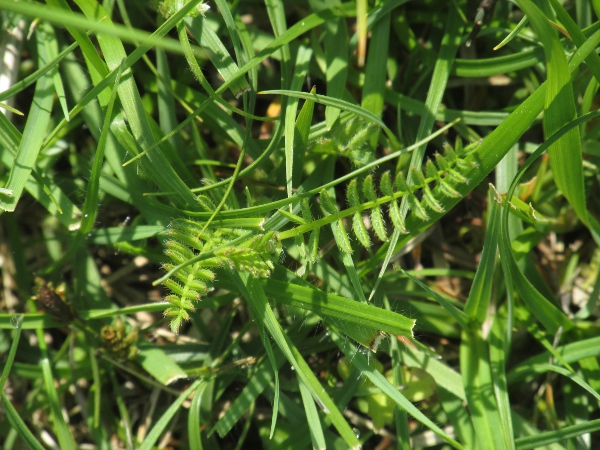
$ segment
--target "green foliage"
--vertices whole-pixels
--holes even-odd
[[[161,2],[0,0],[0,86],[0,104],[8,112],[0,114],[0,323],[1,448],[132,448],[370,448],[395,445],[399,448],[597,448],[600,374],[598,328],[600,203],[596,197],[600,159],[597,98],[600,85],[599,24],[586,2],[449,2],[392,0],[379,2],[295,1],[166,0]]]

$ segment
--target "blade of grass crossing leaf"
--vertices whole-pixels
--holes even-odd
[[[38,68],[36,71],[12,85],[10,88],[0,92],[0,103],[7,99],[20,92],[33,83],[40,77],[49,71],[55,69],[60,62],[77,48],[79,44],[76,41],[57,54],[55,58],[43,67]]]
[[[556,35],[555,31],[542,12],[529,0],[518,0],[517,2],[529,19],[543,46],[546,57],[548,84],[545,101],[544,130],[547,138],[576,117],[576,113],[572,86],[568,66],[563,49]],[[583,178],[581,143],[578,129],[572,129],[549,149],[550,162],[556,184],[568,200],[583,223],[588,224],[588,213],[585,200],[585,193]]]
[[[156,443],[167,427],[167,426],[183,403],[183,402],[187,400],[189,396],[193,391],[197,390],[199,385],[204,381],[200,380],[197,380],[176,399],[165,411],[158,421],[154,425],[142,443],[136,448],[139,450],[151,450],[155,447]]]
[[[461,337],[460,354],[460,364],[465,392],[473,423],[479,448],[499,449],[503,448],[503,435],[497,424],[501,423],[494,394],[487,346],[482,337],[481,330],[474,329],[472,330],[464,330]]]
[[[342,262],[345,268],[353,288],[355,298],[363,303],[367,303],[367,300],[365,296],[363,291],[363,287],[353,260],[352,256],[348,253],[342,252],[341,254]]]
[[[124,59],[119,67],[119,71],[115,79],[115,83],[106,110],[104,122],[94,157],[85,200],[82,210],[83,214],[80,230],[80,235],[84,236],[93,229],[98,209],[98,198],[101,172],[104,160],[104,152],[110,127],[111,118],[114,105],[117,95],[117,90],[116,86],[119,84],[125,60]]]
[[[12,191],[12,195],[0,194],[0,209],[10,212],[14,211],[37,159],[49,123],[53,102],[53,92],[52,88],[53,80],[49,73],[40,78],[37,82],[31,107],[27,115],[27,119],[14,164],[11,169],[5,189]],[[42,36],[36,34],[39,65],[43,66],[51,59],[44,44]]]
[[[326,448],[325,439],[321,425],[321,423],[315,403],[308,389],[300,380],[298,383],[306,416],[311,438],[313,449],[317,449],[321,450]]]
[[[362,353],[346,339],[344,339],[337,333],[333,331],[329,334],[331,338],[337,346],[360,372],[364,376],[366,376],[369,380],[395,403],[436,434],[453,447],[459,449],[463,449],[462,445],[453,439],[427,417],[418,409],[394,386],[377,370],[371,366],[366,356]]]

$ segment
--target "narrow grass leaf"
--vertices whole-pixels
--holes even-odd
[[[203,448],[200,431],[202,428],[200,417],[202,398],[204,392],[206,388],[206,384],[202,383],[197,386],[197,387],[190,405],[188,419],[188,426],[189,444],[191,448],[202,450]]]
[[[480,329],[464,330],[461,337],[460,354],[460,364],[465,392],[473,423],[479,448],[503,448],[503,434],[497,424],[501,423],[494,393],[487,345],[483,339]]]
[[[50,24],[42,21],[35,32],[40,33],[40,39],[43,41],[46,48],[47,62],[50,62],[57,59],[58,51],[58,42],[54,30]],[[56,94],[66,120],[69,121],[69,110],[66,102],[65,91],[59,71],[55,68],[50,72],[52,76]]]
[[[600,430],[600,419],[597,419],[586,422],[573,425],[567,425],[558,430],[549,431],[515,439],[515,446],[517,450],[524,450],[544,448],[545,447],[555,443],[560,443],[571,438],[580,436]]]
[[[232,58],[225,46],[211,27],[206,18],[200,15],[194,18],[189,17],[185,19],[186,24],[191,33],[202,48],[207,48],[210,50],[209,57],[214,66],[225,81],[229,80],[235,73],[239,71],[239,68]],[[228,87],[236,98],[251,89],[250,86],[245,78],[241,77],[237,77]]]
[[[296,114],[298,106],[298,99],[291,99],[287,102],[285,118],[284,146],[286,162],[285,168],[286,172],[286,185],[288,197],[292,197],[294,186],[298,186],[303,167],[304,155],[306,148],[307,125],[310,126],[310,121],[312,118],[312,108],[313,102],[305,101],[301,112],[296,120]],[[300,46],[297,53],[294,73],[292,77],[291,90],[300,90],[308,72],[308,64],[312,56],[312,50],[304,46]],[[303,121],[301,135],[296,137],[296,132],[299,131],[301,116]],[[310,113],[310,117],[303,117]],[[293,206],[290,205],[290,212]]]
[[[461,327],[465,330],[469,329],[470,325],[469,326],[470,321],[468,315],[464,312],[460,310],[450,302],[432,289],[420,280],[402,269],[400,269],[403,274],[412,280],[422,288],[426,292],[430,295],[453,317]]]
[[[489,214],[482,254],[476,273],[464,310],[465,314],[474,322],[480,324],[485,320],[488,314],[488,308],[491,300],[492,288],[492,283],[494,274],[498,243],[498,238],[501,219],[498,206],[491,197],[493,195],[490,188],[488,195]]]
[[[348,446],[354,449],[358,449],[359,441],[335,404],[323,388],[288,336],[284,334],[268,302],[262,287],[257,280],[247,274],[243,273],[235,276],[244,285],[240,287],[254,315],[267,329],[294,369],[300,379],[309,390],[314,399],[329,416],[332,422]]]
[[[573,41],[577,46],[579,48],[585,44],[588,39],[561,4],[555,0],[549,0],[560,21],[566,28]],[[585,59],[587,65],[594,75],[596,81],[600,82],[600,57],[596,52],[591,52]]]
[[[192,392],[198,389],[198,387],[204,380],[197,380],[183,392],[179,396],[174,402],[172,402],[152,428],[142,443],[136,448],[139,450],[151,450],[155,447],[156,443],[167,427],[169,423],[173,418],[181,406],[189,397]]]
[[[576,112],[572,85],[568,66],[564,51],[554,29],[550,24],[542,11],[529,0],[518,0],[518,3],[525,13],[536,31],[543,46],[546,58],[548,85],[545,101],[544,130],[547,138],[562,127],[576,118]],[[581,144],[578,128],[573,128],[553,145],[548,151],[554,179],[558,187],[573,207],[577,215],[584,224],[589,224],[583,180],[583,170]]]
[[[504,342],[506,338],[508,323],[508,319],[505,304],[497,312],[488,339],[489,343],[490,365],[492,375],[494,394],[495,394],[501,426],[499,427],[503,437],[504,448],[510,450],[515,448],[514,439],[514,433],[506,372],[507,361],[510,342]]]
[[[9,178],[4,188],[10,191],[12,195],[0,194],[0,209],[11,212],[15,209],[35,164],[49,123],[53,102],[53,82],[51,74],[47,74],[38,79],[30,109],[27,115],[27,119],[14,164],[11,169]],[[46,47],[40,36],[36,36],[40,67],[44,65],[51,59],[47,53]]]
[[[128,70],[123,74],[123,78],[118,88],[119,97],[132,132],[138,144],[146,154],[146,158],[142,159],[145,168],[160,187],[165,190],[172,190],[178,194],[179,201],[192,206],[196,204],[195,196],[183,182],[179,176],[168,163],[159,148],[154,148],[157,144],[151,128],[147,114],[143,107],[140,95],[130,70]],[[99,37],[99,43],[110,70],[118,68],[126,55],[123,45],[119,39],[106,35]],[[105,10],[99,5],[91,0],[77,0],[76,2],[88,18],[99,20],[103,20],[105,24],[113,25]],[[135,154],[140,152],[136,149]]]
[[[436,434],[453,447],[459,449],[463,449],[462,445],[453,439],[434,423],[418,409],[395,387],[377,370],[370,365],[366,356],[348,341],[335,332],[330,333],[331,338],[337,346],[360,372],[364,376],[386,395],[396,404]]]
[[[373,27],[369,48],[369,52],[365,69],[365,76],[362,93],[361,106],[379,117],[383,114],[384,99],[386,86],[385,85],[387,74],[387,60],[390,38],[390,14],[385,14],[380,19]],[[377,142],[379,133],[378,132],[373,135],[370,142],[373,151]],[[358,7],[359,1],[357,4],[357,21],[360,26],[360,12]]]
[[[29,448],[33,450],[44,450],[44,446],[38,441],[29,429],[3,390],[0,390],[0,395],[7,419],[10,424],[27,446]]]
[[[347,40],[348,32],[345,18],[337,18],[335,19],[326,21],[324,25],[325,30],[323,38],[324,39],[326,66],[326,95],[333,98],[342,98],[345,91],[348,69],[348,60],[349,50]],[[327,106],[325,112],[325,124],[328,129],[332,128],[340,113],[340,110],[331,106]],[[335,5],[338,1],[328,2]]]
[[[302,381],[298,380],[298,384],[302,400],[308,426],[310,433],[312,445],[313,449],[320,450],[324,450],[326,447],[325,439],[318,412],[314,400],[311,395],[309,390]]]

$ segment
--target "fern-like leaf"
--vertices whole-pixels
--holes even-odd
[[[208,228],[204,231],[204,224],[187,219],[174,219],[166,233],[169,239],[165,243],[165,255],[171,260],[163,265],[165,270],[170,271],[200,255],[210,253],[208,257],[182,267],[163,283],[172,293],[164,298],[170,305],[163,314],[171,319],[171,328],[174,333],[178,332],[183,322],[189,320],[189,313],[195,309],[194,304],[211,291],[215,275],[212,269],[225,266],[231,270],[247,271],[258,277],[268,277],[274,268],[272,259],[277,258],[281,252],[282,248],[276,234],[272,232],[257,234],[236,245],[228,243],[248,234],[248,230],[225,228]]]

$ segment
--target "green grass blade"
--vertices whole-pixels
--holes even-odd
[[[561,429],[541,433],[530,436],[523,437],[515,439],[515,445],[518,450],[525,450],[542,448],[555,443],[559,443],[571,438],[583,435],[587,433],[592,433],[600,430],[600,419],[573,425],[561,427]]]
[[[375,123],[382,128],[393,143],[396,143],[397,141],[392,131],[376,116],[363,108],[346,101],[317,94],[300,92],[287,90],[270,90],[259,92],[259,94],[267,94],[286,95],[292,97],[300,98],[313,101],[328,106],[332,106],[342,110],[351,112],[367,120]]]
[[[376,116],[381,117],[383,113],[385,90],[385,84],[387,76],[387,57],[382,57],[388,55],[388,50],[390,38],[390,14],[386,14],[375,25],[372,30],[372,35],[370,43],[370,50],[367,59],[365,70],[365,78],[362,95],[361,106],[366,110],[371,112]],[[378,133],[375,133],[370,143],[373,149],[378,140]]]
[[[312,106],[314,102],[306,101],[297,120],[296,115],[298,104],[298,99],[291,99],[287,102],[285,116],[284,147],[286,162],[285,168],[286,174],[286,186],[288,197],[292,197],[293,193],[293,187],[298,185],[303,166],[304,156],[306,149],[307,124],[309,128],[312,117]],[[292,79],[291,90],[300,90],[306,77],[309,62],[312,56],[312,50],[304,46],[300,46],[297,53],[294,73]],[[302,134],[296,137],[296,129]],[[298,124],[302,116],[303,124]],[[304,118],[310,112],[310,117]],[[302,125],[302,131],[298,130]],[[301,144],[296,147],[296,143]],[[290,204],[290,212],[292,207]]]
[[[359,448],[359,442],[352,430],[333,401],[325,391],[289,338],[284,334],[269,305],[264,291],[258,281],[245,274],[240,274],[241,282],[247,284],[247,291],[244,287],[243,292],[255,317],[265,326],[287,359],[292,365],[300,380],[309,390],[314,399],[328,415],[336,428],[348,446],[352,448]]]
[[[130,43],[141,42],[152,47],[156,46],[177,53],[182,53],[182,49],[177,41],[171,38],[156,36],[141,30],[132,29],[119,24],[113,24],[104,20],[96,21],[71,11],[66,11],[56,7],[51,7],[43,5],[38,2],[17,2],[10,0],[0,0],[0,9],[7,11],[13,11],[22,14],[27,17],[38,18],[62,26],[75,28],[81,30],[90,30],[99,34],[116,37]],[[201,0],[190,0],[175,16],[175,22],[179,20],[195,7]],[[50,4],[57,5],[63,0],[46,0]],[[196,53],[200,56],[205,55],[200,49],[196,48]]]
[[[310,433],[313,449],[321,450],[326,448],[325,438],[316,406],[308,388],[300,380],[298,384],[303,404]]]
[[[188,428],[189,444],[191,448],[202,450],[203,448],[200,432],[201,428],[200,411],[203,393],[206,388],[206,384],[200,383],[195,390],[194,396],[190,405],[188,419]]]
[[[177,193],[181,201],[191,206],[197,204],[193,194],[169,164],[160,150],[155,148],[156,142],[146,113],[143,107],[139,93],[130,71],[128,69],[124,74],[118,88],[119,97],[132,132],[138,144],[142,150],[147,152],[144,160],[144,167],[151,175],[154,180],[162,189],[171,190]],[[120,40],[106,35],[99,41],[110,70],[118,68],[123,60],[127,56]],[[76,2],[88,18],[94,18],[98,20],[103,20],[105,24],[112,24],[103,8],[90,0],[80,0]],[[136,154],[140,152],[136,150]]]
[[[73,437],[63,416],[60,402],[58,394],[46,345],[44,341],[44,331],[41,329],[37,329],[36,334],[39,340],[39,344],[41,352],[41,356],[39,364],[47,398],[48,406],[50,410],[50,415],[53,425],[53,429],[57,436],[59,444],[61,449],[70,450],[75,450],[77,447]]]
[[[499,208],[492,198],[492,193],[490,189],[488,196],[488,201],[490,212],[486,232],[482,255],[464,310],[467,316],[476,323],[482,324],[487,316],[492,293],[492,285],[496,261],[500,220]]]
[[[0,396],[5,410],[5,414],[10,424],[15,430],[29,449],[38,450],[44,450],[44,448],[29,429],[3,390],[0,390]]]
[[[58,42],[53,28],[47,23],[45,22],[40,24],[37,30],[40,35],[40,39],[42,39],[46,48],[46,54],[49,62],[50,62],[56,59],[58,54]],[[66,100],[64,86],[60,74],[56,68],[51,71],[51,73],[53,80],[55,91],[64,114],[65,120],[69,121],[69,112]]]
[[[576,113],[572,86],[568,66],[563,49],[557,37],[556,32],[542,12],[529,0],[519,0],[518,3],[526,14],[537,33],[544,48],[547,67],[548,87],[546,92],[544,122],[544,130],[547,137],[553,134],[576,117]],[[554,144],[548,151],[555,182],[573,207],[577,215],[583,223],[588,224],[588,214],[585,198],[585,191],[583,181],[583,172],[581,142],[578,129],[574,128]]]
[[[37,81],[31,108],[28,113],[23,136],[19,144],[19,149],[7,183],[4,187],[11,194],[0,193],[0,209],[10,212],[14,211],[25,187],[27,181],[33,169],[40,150],[49,123],[53,102],[53,81],[50,74],[46,74]],[[47,49],[39,36],[37,43],[40,67],[44,65],[51,59],[47,53]]]
[[[154,425],[142,443],[136,448],[139,450],[152,450],[155,446],[158,440],[183,403],[193,391],[197,390],[199,385],[202,383],[202,380],[197,380],[183,392],[179,396],[165,411],[160,418]]]
[[[326,70],[326,95],[335,98],[341,98],[346,88],[346,80],[348,72],[348,58],[349,50],[347,46],[347,38],[348,32],[345,19],[341,18],[326,21],[324,25],[325,31],[323,36],[325,48]],[[327,106],[325,112],[325,121],[327,129],[331,129],[340,114],[340,110],[331,106]],[[334,4],[337,2],[329,2]]]
[[[196,40],[202,47],[210,50],[209,56],[215,67],[226,82],[240,69],[233,60],[227,49],[204,17],[199,16],[194,18],[186,18],[185,21],[190,31]],[[244,78],[237,78],[228,86],[234,96],[238,97],[249,90],[250,86]]]
[[[280,281],[271,278],[262,282],[269,297],[277,302],[312,311],[321,316],[331,318],[334,323],[340,321],[353,323],[362,328],[367,328],[374,331],[383,331],[391,334],[412,337],[412,330],[415,321],[399,314],[376,307],[372,305],[355,301],[336,295],[326,293],[315,288],[310,288]]]
[[[358,351],[348,340],[344,339],[337,333],[331,331],[330,335],[332,339],[338,347],[359,371],[364,376],[368,379],[378,388],[391,399],[401,408],[407,412],[453,447],[459,449],[463,449],[462,445],[450,437],[402,395],[400,391],[395,387],[377,370],[370,365],[366,356]]]
[[[22,330],[23,315],[11,315],[10,319],[10,323],[14,330],[14,334],[12,338],[12,342],[0,377],[0,391],[4,392],[3,391],[15,358]]]
[[[479,329],[471,331],[464,331],[461,338],[460,357],[461,370],[465,392],[478,443],[479,448],[504,448],[503,433],[498,424],[501,423],[493,387],[488,348]]]

